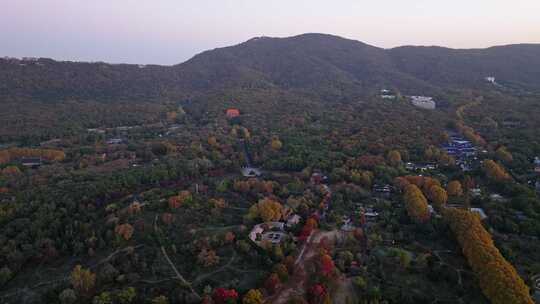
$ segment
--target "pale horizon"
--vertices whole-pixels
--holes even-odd
[[[378,2],[343,0],[327,3],[321,0],[304,1],[300,0],[294,2],[278,0],[267,3],[243,0],[225,0],[218,3],[209,0],[191,1],[160,0],[154,1],[118,0],[114,1],[98,0],[90,2],[79,0],[20,0],[16,1],[4,1],[0,15],[0,56],[23,57],[43,57],[62,60],[171,65],[181,63],[206,50],[238,44],[255,37],[289,37],[307,33],[325,33],[359,41],[382,48],[391,48],[406,45],[439,46],[453,48],[482,48],[500,45],[527,43],[540,43],[540,19],[536,16],[540,8],[540,1],[526,0],[510,2],[499,0],[470,2],[459,0],[449,3],[421,0],[408,1],[384,0]]]

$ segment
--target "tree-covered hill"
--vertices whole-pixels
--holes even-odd
[[[478,86],[486,76],[495,76],[501,82],[519,86],[528,90],[540,90],[540,45],[514,45],[494,47],[485,49],[459,50],[436,47],[401,47],[387,50],[335,36],[319,34],[305,34],[287,38],[254,38],[238,45],[206,51],[183,63],[173,66],[144,66],[121,64],[62,62],[45,59],[30,61],[0,59],[0,96],[5,100],[17,98],[47,101],[76,100],[130,101],[174,99],[217,90],[235,88],[274,88],[314,93],[326,99],[345,98],[367,94],[383,87],[397,87],[408,93],[432,92],[441,88],[466,88]]]

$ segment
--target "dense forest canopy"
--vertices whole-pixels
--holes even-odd
[[[180,65],[168,66],[62,62],[45,59],[0,59],[0,303],[161,303],[506,303],[531,303],[540,296],[540,198],[540,45],[514,45],[468,50],[410,46],[384,49],[330,35],[308,34],[287,38],[258,37],[234,46],[207,51]]]

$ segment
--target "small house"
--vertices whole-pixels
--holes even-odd
[[[481,195],[482,193],[481,189],[479,188],[474,188],[472,189],[471,190],[471,194],[473,197],[477,197]]]
[[[240,116],[240,112],[239,110],[234,108],[229,108],[231,109],[227,109],[226,114],[226,115],[228,119],[232,119]]]
[[[107,139],[107,144],[112,145],[116,145],[121,144],[123,143],[123,139],[119,138],[113,138],[108,140]]]
[[[474,213],[477,213],[480,217],[481,220],[483,220],[487,218],[487,216],[483,209],[481,208],[470,208],[470,211]]]
[[[495,193],[490,195],[490,199],[495,202],[505,202],[506,200],[502,195]]]
[[[278,244],[282,242],[287,236],[285,232],[285,224],[282,222],[265,222],[267,223],[258,224],[254,226],[249,235],[250,240],[260,246],[262,242],[269,242],[273,244]]]
[[[293,227],[300,223],[301,217],[299,215],[295,214],[291,214],[287,219],[286,225],[288,228]]]
[[[405,167],[407,170],[411,170],[411,171],[415,169],[415,164],[411,162],[407,162],[405,165]]]
[[[22,158],[21,160],[21,164],[26,167],[35,168],[36,168],[42,165],[42,159],[40,158]]]
[[[326,183],[328,181],[328,177],[319,172],[316,172],[312,174],[311,179],[311,183],[317,185],[322,183]]]
[[[433,97],[423,96],[410,96],[411,100],[411,103],[415,106],[423,109],[427,109],[432,110],[436,108],[436,103],[433,99]]]
[[[373,193],[374,191],[377,195],[385,197],[389,196],[391,193],[391,186],[388,184],[383,185],[377,184],[373,186]]]
[[[262,175],[262,173],[260,169],[252,167],[243,167],[241,170],[243,176],[246,177],[257,177]]]
[[[356,230],[356,228],[353,223],[351,219],[348,217],[344,216],[343,219],[343,224],[340,228],[342,231],[349,232]]]
[[[515,214],[516,219],[520,221],[524,221],[529,219],[523,211],[515,211],[514,216]]]

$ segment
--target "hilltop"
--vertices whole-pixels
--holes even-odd
[[[220,90],[235,88],[272,88],[313,92],[329,99],[338,96],[342,98],[367,94],[384,86],[397,87],[406,92],[422,90],[436,91],[445,88],[469,88],[481,85],[485,77],[495,75],[499,80],[531,90],[540,90],[540,45],[510,45],[479,49],[460,50],[437,47],[424,47],[408,46],[389,49],[378,48],[361,42],[323,34],[306,34],[287,38],[254,38],[238,45],[206,51],[181,64],[170,66],[67,62],[60,62],[48,59],[40,59],[36,61],[0,60],[0,95],[4,100],[17,98],[48,101],[75,100],[102,100],[107,101],[130,100],[159,100],[180,98]]]

